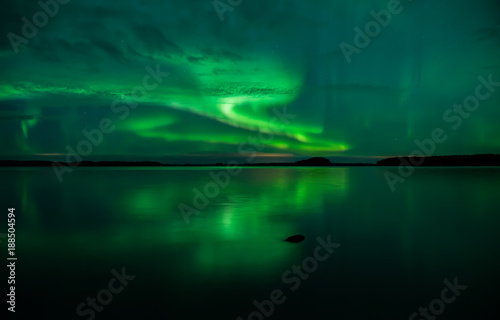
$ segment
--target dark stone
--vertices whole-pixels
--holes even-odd
[[[295,243],[301,242],[301,241],[305,240],[305,236],[301,235],[295,235],[291,236],[285,239],[284,241]]]

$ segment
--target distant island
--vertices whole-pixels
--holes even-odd
[[[272,166],[287,167],[312,166],[316,167],[339,166],[443,166],[500,166],[500,155],[496,154],[484,154],[482,155],[464,155],[442,156],[419,156],[411,157],[407,156],[387,158],[379,161],[375,164],[369,163],[332,163],[329,159],[322,157],[314,157],[309,159],[288,163],[247,163],[241,164],[238,166],[265,167]],[[69,166],[74,167],[78,166],[85,167],[182,167],[187,166],[192,167],[215,166],[224,167],[228,165],[223,163],[207,164],[166,164],[158,162],[146,161],[139,162],[117,161],[88,161],[65,163],[41,160],[32,161],[12,160],[0,160],[0,167],[39,167],[62,166]]]
[[[381,160],[376,163],[377,166],[401,166],[399,165],[408,166],[441,166],[445,167],[452,166],[500,166],[500,154],[479,154],[477,155],[462,155],[440,156],[420,156],[410,157],[406,156],[402,157],[392,157]]]

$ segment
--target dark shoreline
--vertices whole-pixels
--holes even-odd
[[[387,158],[379,161],[375,164],[371,163],[332,163],[328,159],[320,157],[316,157],[291,163],[230,163],[226,164],[222,163],[208,164],[168,164],[157,162],[147,161],[139,162],[117,161],[94,161],[70,162],[70,163],[41,160],[34,161],[12,160],[0,160],[0,167],[49,167],[53,166],[82,167],[225,167],[229,166],[250,167],[333,167],[343,167],[380,166],[384,167],[403,166],[444,167],[489,166],[500,166],[500,154],[484,154],[482,155],[435,156],[397,157]]]
[[[322,164],[319,165],[315,164],[279,163],[257,163],[253,164],[249,163],[235,164],[225,164],[221,163],[211,164],[165,164],[157,162],[135,162],[113,161],[97,161],[99,162],[88,161],[65,163],[49,161],[27,161],[3,160],[0,163],[0,167],[49,167],[53,166],[84,167],[225,167],[229,166],[248,167],[289,167],[312,166],[376,166],[375,164],[365,163],[333,163],[328,165]]]
[[[420,156],[410,157],[406,156],[402,157],[392,157],[381,160],[376,163],[377,166],[408,166],[431,167],[457,167],[480,166],[500,166],[500,154],[478,154],[476,155],[463,155],[441,156]]]

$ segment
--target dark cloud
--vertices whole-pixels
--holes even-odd
[[[135,25],[133,29],[138,40],[144,45],[145,49],[152,53],[159,52],[163,54],[167,54],[182,55],[184,54],[183,50],[176,44],[172,41],[167,39],[160,29],[154,26],[148,25]]]
[[[244,83],[230,82],[226,82],[224,83],[211,83],[204,86],[201,89],[204,94],[211,96],[238,96],[245,95],[257,98],[264,96],[275,95],[286,95],[293,94],[299,88],[281,88],[271,87],[264,85],[264,84],[260,86],[256,85],[249,85]]]
[[[492,38],[497,38],[500,34],[500,24],[496,25],[498,26],[492,27],[482,28],[474,32],[474,36],[475,35],[477,40],[480,41],[489,40]]]
[[[35,12],[41,10],[36,1],[24,1],[8,0],[2,2],[0,13],[0,50],[13,51],[12,45],[7,35],[11,32],[21,37],[22,35],[21,29],[23,25],[22,18],[26,17],[30,20]]]

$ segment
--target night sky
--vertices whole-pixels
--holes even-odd
[[[42,8],[35,1],[3,1],[0,16],[0,158],[22,159],[33,155],[41,159],[67,154],[87,137],[81,131],[98,129],[103,119],[110,119],[113,131],[106,133],[87,158],[148,157],[230,157],[239,155],[242,143],[257,139],[260,156],[313,156],[380,157],[408,154],[417,147],[415,141],[431,138],[433,129],[441,127],[449,138],[437,146],[434,155],[496,153],[500,148],[500,84],[482,88],[480,102],[473,112],[458,111],[454,105],[478,94],[476,88],[489,79],[500,83],[500,0],[457,1],[403,0],[390,20],[362,49],[355,47],[356,26],[363,31],[379,10],[387,10],[393,0],[310,0],[242,0],[238,6],[214,5],[213,0],[128,0],[116,1],[72,0],[59,6],[58,12],[30,38],[23,36],[22,26]],[[270,124],[276,113],[294,114],[279,130]],[[267,134],[265,140],[259,139],[259,133]],[[345,48],[356,48],[347,55]]]

